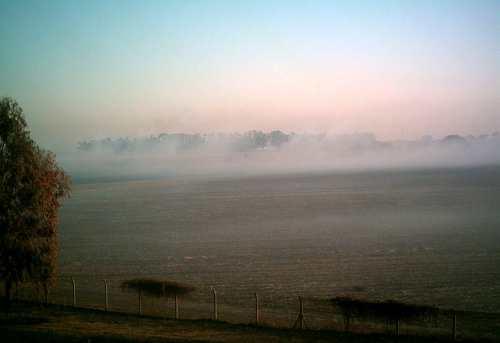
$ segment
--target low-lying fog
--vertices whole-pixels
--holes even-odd
[[[58,159],[62,165],[76,180],[81,179],[135,177],[192,176],[210,176],[221,175],[230,176],[272,173],[337,171],[406,168],[461,167],[500,164],[500,133],[488,135],[463,137],[458,135],[450,135],[443,138],[434,138],[427,136],[415,141],[380,141],[372,134],[367,133],[350,135],[298,134],[273,131],[268,133],[257,131],[251,131],[241,134],[188,134],[166,133],[155,136],[132,138],[109,138],[79,142],[72,153],[59,154]]]

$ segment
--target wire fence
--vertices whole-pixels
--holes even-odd
[[[51,289],[48,302],[54,304],[107,311],[130,313],[167,318],[190,319],[207,319],[218,320],[236,324],[253,324],[272,327],[320,330],[346,330],[363,333],[388,333],[400,335],[424,335],[446,337],[453,339],[478,338],[496,340],[500,340],[500,314],[492,313],[441,310],[438,315],[431,318],[389,322],[380,318],[363,319],[354,317],[347,329],[345,314],[328,299],[316,297],[286,296],[278,297],[255,293],[238,293],[211,287],[198,287],[189,295],[178,298],[162,298],[142,296],[122,289],[121,284],[123,280],[116,278],[103,279],[91,277],[75,277],[63,276],[58,279],[56,285]],[[43,301],[43,295],[28,283],[14,288],[14,298],[32,301]]]

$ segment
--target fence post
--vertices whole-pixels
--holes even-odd
[[[400,318],[396,319],[396,336],[399,336],[400,334],[400,319],[398,319]]]
[[[295,328],[304,329],[305,327],[304,313],[303,306],[303,300],[301,296],[298,297],[299,303],[299,313],[297,318],[294,324],[293,328]]]
[[[142,290],[139,290],[139,315],[142,315]]]
[[[46,307],[49,303],[49,291],[48,286],[46,282],[44,282],[43,285],[44,296],[44,300]]]
[[[76,293],[76,283],[74,278],[72,276],[71,281],[72,281],[73,295],[73,307],[76,307],[77,302]]]
[[[255,312],[256,318],[255,316],[256,324],[257,325],[259,325],[260,317],[259,300],[258,295],[259,294],[255,293]]]
[[[218,316],[217,299],[217,293],[215,287],[212,288],[213,296],[213,320],[218,320]]]
[[[174,296],[175,306],[175,319],[178,320],[179,318],[179,311],[178,296],[176,295]]]
[[[456,314],[457,313],[453,312],[453,316],[452,333],[452,337],[453,341],[456,341],[457,331],[457,321]]]
[[[108,284],[106,279],[102,280],[104,281],[105,289],[105,311],[107,312],[109,307],[108,300]]]

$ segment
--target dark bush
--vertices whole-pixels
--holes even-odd
[[[348,330],[350,322],[355,318],[364,319],[376,319],[383,320],[387,322],[394,322],[398,320],[429,319],[438,315],[439,309],[435,307],[410,304],[407,304],[391,300],[381,301],[370,301],[358,299],[346,296],[339,296],[331,299],[332,304],[339,309],[343,316],[346,330]]]
[[[156,297],[163,297],[184,296],[195,290],[194,287],[187,285],[171,281],[151,279],[147,278],[138,278],[124,281],[121,285],[122,290],[127,290],[146,295]]]

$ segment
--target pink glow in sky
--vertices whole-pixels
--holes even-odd
[[[164,132],[208,132],[282,129],[286,131],[339,133],[372,132],[382,139],[416,138],[423,135],[478,134],[500,130],[500,3],[496,1],[362,1],[308,1],[272,1],[218,1],[78,2],[56,1],[45,3],[27,1],[6,3],[0,15],[0,36],[3,46],[0,62],[0,94],[14,97],[23,107],[35,138],[43,145],[53,149],[74,145],[80,139],[110,136],[134,136]]]

